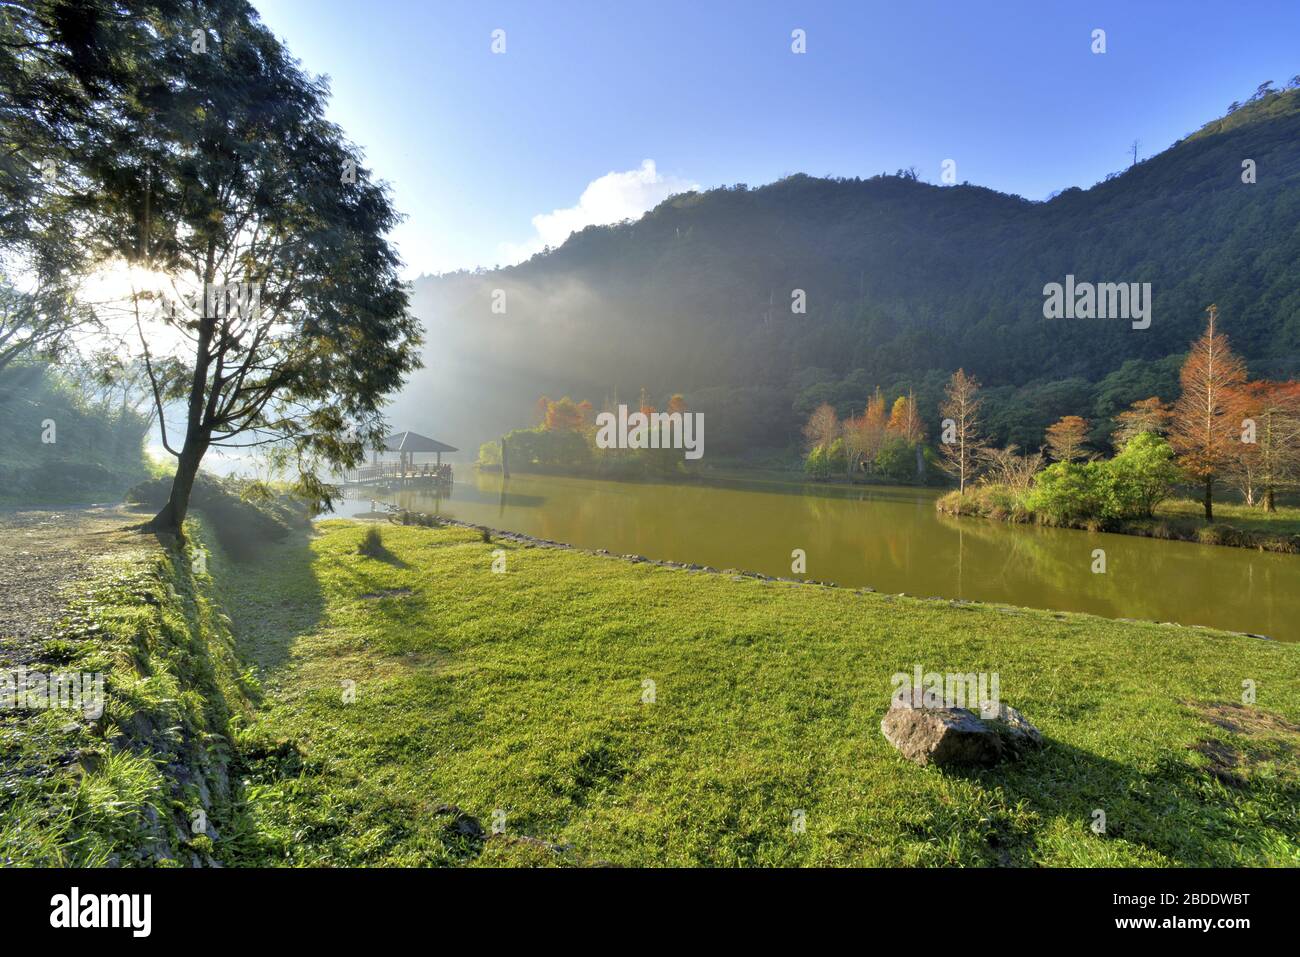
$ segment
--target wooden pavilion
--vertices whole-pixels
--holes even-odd
[[[441,454],[460,451],[454,447],[412,431],[405,431],[385,437],[384,448],[373,453],[371,466],[358,468],[348,477],[351,482],[368,483],[395,480],[401,481],[420,480],[451,483],[452,479],[452,469],[450,465],[442,465]],[[434,462],[429,461],[430,456],[434,456]],[[416,460],[423,455],[423,461]],[[396,462],[392,457],[395,453]]]

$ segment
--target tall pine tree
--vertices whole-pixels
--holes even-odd
[[[1174,406],[1170,437],[1182,468],[1203,483],[1203,502],[1205,521],[1213,522],[1213,492],[1215,480],[1231,463],[1240,439],[1240,425],[1231,414],[1234,404],[1234,390],[1246,381],[1245,365],[1229,348],[1227,337],[1217,330],[1218,307],[1212,304],[1207,309],[1208,321],[1206,330],[1193,347],[1180,372],[1182,391]]]

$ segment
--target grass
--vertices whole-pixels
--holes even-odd
[[[299,531],[244,565],[214,554],[210,567],[235,620],[241,652],[259,672],[266,699],[258,718],[238,734],[243,782],[237,820],[216,847],[227,865],[994,865],[1100,866],[1300,864],[1300,648],[1202,629],[1119,622],[1088,616],[915,599],[680,570],[506,541],[485,542],[474,529],[383,526],[380,558],[364,555],[365,525],[330,520],[312,538]],[[900,758],[879,732],[894,673],[920,663],[927,671],[998,671],[1002,698],[1040,727],[1048,745],[1019,764],[968,772],[919,767]],[[1240,707],[1245,681],[1253,682],[1257,703]],[[1104,835],[1090,830],[1097,808],[1107,815]],[[807,831],[791,827],[801,810]]]
[[[227,620],[209,597],[210,580],[191,565],[190,555],[169,551],[143,536],[141,549],[115,558],[90,581],[76,585],[79,594],[26,669],[47,674],[80,673],[104,675],[104,709],[0,709],[0,864],[7,866],[125,866],[190,864],[208,860],[213,842],[194,828],[194,812],[201,809],[210,821],[223,827],[233,810],[226,772],[232,756],[231,725],[248,712],[255,684],[237,663]]]
[[[1282,536],[1300,535],[1300,507],[1279,505],[1275,512],[1270,513],[1257,506],[1249,506],[1237,503],[1217,501],[1212,505],[1216,523],[1226,523],[1243,531]],[[1203,506],[1199,500],[1181,498],[1166,501],[1156,508],[1156,518],[1187,520],[1204,525]]]

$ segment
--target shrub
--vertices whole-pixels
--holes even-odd
[[[1249,535],[1231,526],[1223,524],[1212,524],[1201,527],[1197,532],[1197,541],[1203,544],[1230,546],[1244,546],[1252,543]]]
[[[915,459],[915,447],[899,436],[890,436],[885,439],[875,459],[875,468],[878,473],[894,481],[908,481],[915,477],[916,470]]]
[[[1034,477],[1043,468],[1043,456],[1041,452],[1021,455],[1017,446],[1013,444],[1001,449],[990,448],[982,451],[979,456],[987,470],[985,474],[991,484],[1005,487],[1017,493],[1027,492],[1032,485]]]
[[[1036,476],[1033,487],[1024,503],[1046,524],[1084,524],[1093,527],[1125,519],[1151,518],[1158,504],[1169,496],[1180,476],[1171,447],[1165,438],[1153,433],[1142,433],[1133,437],[1112,460],[1083,463],[1055,463]]]
[[[990,483],[981,483],[970,487],[964,495],[954,490],[941,497],[935,505],[940,512],[955,515],[976,515],[994,519],[1021,522],[1030,520],[1031,516],[1024,502],[1024,493],[1000,484]]]
[[[1107,480],[1105,509],[1108,517],[1127,518],[1150,518],[1156,507],[1169,496],[1180,477],[1180,472],[1174,461],[1174,452],[1168,441],[1155,433],[1146,432],[1135,435],[1126,444],[1121,452],[1104,464]]]
[[[1103,514],[1104,482],[1102,471],[1105,463],[1093,462],[1086,463],[1058,462],[1047,467],[1035,477],[1034,486],[1026,498],[1025,505],[1047,524],[1068,524],[1098,517]]]
[[[832,474],[844,474],[847,469],[847,459],[843,438],[835,438],[826,451],[827,469]]]
[[[825,449],[821,446],[816,446],[809,452],[804,464],[805,473],[814,479],[826,479],[829,475],[829,468],[827,464]]]
[[[1003,485],[991,485],[977,488],[977,496],[982,513],[997,519],[1013,518],[1020,521],[1026,518],[1026,509],[1023,503],[1023,493]]]
[[[815,479],[827,479],[833,475],[845,473],[847,468],[847,458],[842,438],[837,438],[828,445],[818,445],[810,451],[804,463],[805,474]]]
[[[530,465],[553,466],[571,466],[590,462],[591,451],[584,434],[567,429],[553,430],[537,428],[515,430],[507,434],[508,457],[512,468]]]
[[[939,512],[947,514],[959,516],[963,513],[964,497],[956,489],[946,493],[936,500],[936,507]]]

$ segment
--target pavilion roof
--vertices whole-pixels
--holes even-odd
[[[412,431],[404,431],[385,437],[384,446],[387,451],[414,453],[443,453],[460,451],[458,449],[428,437]]]

